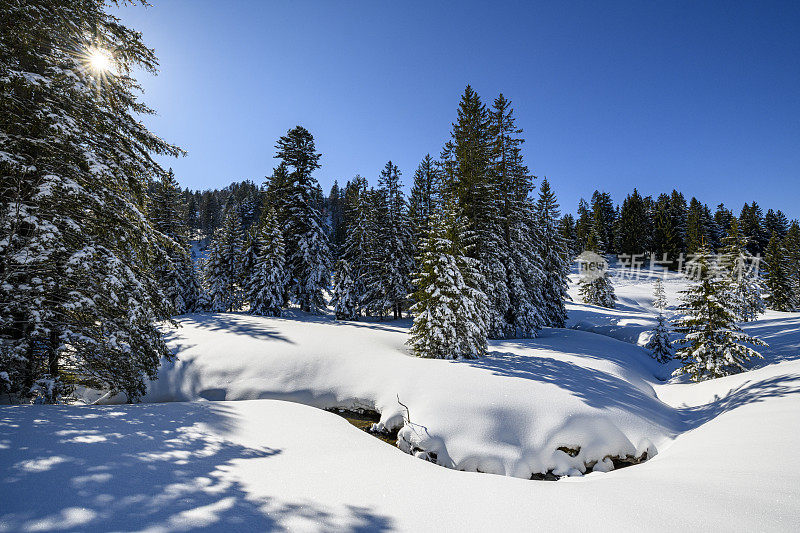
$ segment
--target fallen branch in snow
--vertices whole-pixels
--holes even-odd
[[[407,415],[406,419],[406,423],[410,424],[411,423],[410,416],[410,411],[408,407],[400,401],[399,397],[399,393],[397,396],[397,400],[400,405],[406,409]]]

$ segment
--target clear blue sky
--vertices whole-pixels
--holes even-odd
[[[387,159],[399,164],[408,185],[419,160],[428,152],[436,156],[447,137],[464,86],[471,83],[488,104],[500,91],[512,100],[526,138],[525,157],[534,174],[550,178],[565,210],[574,211],[579,198],[598,188],[611,192],[617,202],[635,187],[647,195],[677,188],[712,205],[722,201],[738,210],[749,199],[800,218],[800,2],[732,1],[529,2],[249,1],[154,0],[152,8],[125,8],[119,11],[125,23],[142,32],[162,62],[159,77],[142,77],[146,101],[160,113],[146,122],[160,135],[186,149],[188,157],[168,162],[184,186],[213,189],[245,178],[259,182],[273,169],[274,141],[297,123],[309,128],[324,159],[316,176],[327,191],[335,178],[342,183],[359,172],[373,183]]]

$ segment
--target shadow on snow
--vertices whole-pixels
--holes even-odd
[[[265,447],[249,447],[230,442],[216,435],[231,430],[236,421],[229,407],[212,403],[191,403],[178,409],[162,404],[145,404],[125,407],[21,406],[0,408],[0,531],[57,531],[66,530],[123,531],[153,528],[163,531],[188,530],[262,531],[282,528],[285,520],[296,517],[312,520],[323,529],[337,527],[331,512],[306,504],[280,502],[267,498],[256,499],[226,471],[236,461],[268,461],[282,451]],[[365,508],[350,506],[347,518],[353,531],[374,531],[390,529],[392,521]],[[213,432],[203,431],[197,423],[208,425]]]

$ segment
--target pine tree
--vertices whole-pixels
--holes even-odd
[[[509,334],[505,316],[511,305],[510,297],[506,280],[507,248],[503,243],[503,201],[498,172],[493,173],[491,115],[475,91],[468,85],[459,103],[457,120],[452,126],[451,139],[445,146],[440,158],[445,162],[443,176],[443,195],[455,200],[464,217],[472,241],[468,248],[470,256],[476,259],[484,285],[481,289],[489,299],[489,313],[487,320],[489,335],[495,338],[503,337]]]
[[[320,210],[321,192],[312,172],[320,167],[319,160],[321,155],[316,152],[313,136],[302,126],[297,126],[278,140],[276,147],[278,151],[276,157],[281,159],[287,169],[291,169],[288,173],[288,181],[282,194],[276,195],[280,200],[277,206],[280,220],[285,220],[284,230],[287,264],[290,272],[289,293],[292,299],[303,311],[317,313],[326,307],[323,292],[328,285],[330,265],[330,249],[323,228]]]
[[[697,199],[693,197],[690,202],[687,217],[686,241],[687,253],[692,254],[696,253],[703,245],[703,243],[709,241],[709,234],[708,229],[704,223],[703,210],[703,206]]]
[[[569,270],[568,255],[565,244],[558,229],[558,225],[560,214],[558,203],[546,177],[541,183],[538,201],[536,205],[536,219],[541,234],[538,242],[544,276],[542,290],[543,307],[542,312],[547,326],[563,328],[567,317],[564,301],[569,298],[567,291]]]
[[[793,220],[790,225],[783,243],[786,250],[786,259],[787,271],[795,302],[800,306],[800,225],[797,220]]]
[[[340,256],[344,247],[346,235],[346,229],[344,215],[344,199],[342,198],[343,190],[338,186],[338,181],[334,180],[328,199],[328,209],[330,218],[331,234],[331,246],[336,256]]]
[[[368,298],[365,282],[375,277],[371,270],[374,266],[372,259],[372,251],[377,247],[376,243],[378,239],[375,233],[376,225],[373,221],[375,217],[370,204],[371,195],[367,188],[367,181],[362,177],[357,175],[352,182],[348,184],[346,196],[345,214],[347,222],[347,234],[342,258],[347,264],[352,282],[352,286],[341,286],[340,291],[347,289],[352,298],[352,309],[343,313],[350,320],[356,320],[362,313]],[[336,281],[345,279],[340,275]],[[349,302],[344,308],[349,308]],[[335,297],[340,293],[334,292]]]
[[[362,298],[358,288],[358,284],[354,278],[352,272],[349,262],[345,259],[340,259],[335,266],[333,277],[333,290],[331,303],[334,308],[336,320],[356,320],[359,318]]]
[[[530,195],[533,190],[533,177],[523,160],[521,147],[524,142],[521,128],[517,128],[511,102],[501,94],[495,99],[489,116],[490,154],[490,190],[498,195],[492,202],[486,202],[485,211],[492,222],[486,225],[502,232],[502,239],[487,242],[486,249],[494,251],[484,254],[480,261],[497,262],[494,269],[482,269],[488,282],[484,289],[488,292],[492,314],[489,321],[490,337],[534,337],[539,328],[547,324],[543,291],[545,283],[540,245],[543,241]],[[556,324],[558,303],[554,302],[551,311]]]
[[[267,207],[262,213],[254,234],[257,252],[256,259],[249,276],[247,284],[251,313],[264,316],[281,316],[287,279],[284,242],[282,233],[278,225],[277,217],[272,207]]]
[[[439,206],[437,190],[439,186],[439,178],[434,159],[428,153],[420,163],[415,173],[409,201],[409,218],[413,234],[412,239],[414,254],[421,248],[421,243],[428,235],[430,231],[430,218]]]
[[[720,268],[723,272],[726,288],[725,297],[729,301],[737,319],[744,321],[752,321],[765,311],[765,304],[762,295],[763,287],[758,275],[757,269],[748,267],[748,263],[752,266],[756,264],[755,259],[747,251],[747,241],[739,230],[737,218],[731,218],[730,225],[727,235],[723,240],[723,246],[720,252]]]
[[[95,0],[76,2],[34,0],[23,2],[4,2],[0,8],[0,128],[2,143],[0,162],[0,373],[7,373],[10,394],[27,399],[38,381],[50,400],[76,383],[125,393],[130,402],[145,392],[145,378],[155,378],[160,360],[170,356],[157,323],[169,317],[171,311],[151,268],[167,244],[145,217],[148,180],[166,173],[155,161],[156,155],[177,155],[182,152],[150,132],[143,126],[140,115],[153,112],[138,99],[138,87],[132,73],[139,70],[155,73],[157,58],[142,42],[141,35],[107,12],[106,2]],[[101,69],[92,66],[95,55],[106,57],[111,68]]]
[[[736,318],[733,308],[725,296],[726,284],[717,267],[712,261],[712,253],[709,247],[703,243],[694,258],[694,275],[697,280],[693,286],[683,292],[683,302],[679,308],[684,314],[674,331],[685,336],[674,343],[680,347],[676,352],[676,357],[682,361],[682,373],[689,374],[696,381],[728,375],[746,370],[746,364],[750,359],[762,357],[752,346],[767,346],[763,341],[745,334],[736,324]]]
[[[214,239],[211,245],[203,276],[209,304],[209,309],[214,312],[236,311],[242,306],[243,300],[242,288],[243,282],[241,267],[243,248],[242,232],[240,218],[234,210],[227,215],[223,224],[214,235]]]
[[[618,226],[619,253],[631,256],[644,253],[650,249],[651,222],[647,210],[645,199],[641,196],[636,188],[633,193],[626,198],[622,205]]]
[[[766,250],[765,259],[765,283],[768,294],[767,304],[770,309],[781,311],[793,311],[797,305],[788,272],[786,259],[787,257],[786,250],[777,234],[773,233]]]
[[[582,249],[576,226],[576,222],[574,216],[567,213],[561,219],[559,223],[559,230],[561,234],[568,252],[568,258],[572,258],[581,252]]]
[[[676,190],[673,190],[670,196],[670,225],[672,229],[674,242],[673,245],[678,254],[687,253],[687,204],[684,195]],[[674,261],[677,261],[677,256]]]
[[[155,229],[162,233],[167,240],[156,261],[155,276],[167,299],[177,315],[195,311],[199,294],[199,284],[189,252],[188,229],[185,223],[186,206],[178,183],[171,169],[153,187],[149,216]]]
[[[381,174],[378,190],[370,191],[366,205],[370,211],[366,218],[370,231],[367,271],[362,273],[365,283],[365,293],[362,304],[382,317],[387,310],[397,319],[407,307],[408,295],[411,291],[411,272],[414,265],[407,208],[399,181],[399,169],[389,161]]]
[[[666,309],[668,304],[662,280],[657,278],[655,282],[654,293],[654,298],[653,307],[657,309],[662,312]]]
[[[782,241],[784,239],[789,229],[789,221],[785,214],[781,210],[776,211],[769,209],[766,214],[764,220],[765,232],[771,236],[774,232]]]
[[[582,274],[579,280],[579,293],[584,302],[593,305],[609,308],[614,308],[616,298],[612,282],[609,275],[606,261],[597,254],[589,252],[589,255],[578,256],[582,267]]]
[[[752,204],[745,203],[740,214],[739,221],[740,230],[748,242],[748,251],[755,256],[764,255],[770,236],[766,231],[764,224],[763,212],[756,202],[752,202]]]
[[[449,201],[443,215],[435,215],[432,220],[431,235],[423,242],[420,271],[415,279],[417,290],[414,295],[415,304],[412,308],[414,319],[408,343],[415,354],[422,357],[447,359],[476,358],[485,354],[487,346],[487,330],[485,320],[487,313],[487,299],[480,289],[481,284],[480,275],[475,260],[465,255],[464,246],[469,237],[464,219],[458,215],[455,202]]]
[[[576,226],[576,231],[579,243],[579,249],[577,253],[589,249],[589,239],[592,232],[592,215],[588,204],[585,199],[581,198],[578,204]]]
[[[673,358],[673,351],[670,339],[669,327],[662,311],[657,314],[657,324],[655,328],[652,332],[651,337],[645,348],[650,351],[654,359],[661,363],[665,363]]]

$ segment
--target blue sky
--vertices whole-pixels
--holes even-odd
[[[158,134],[188,150],[189,156],[168,162],[183,185],[193,188],[221,187],[235,180],[262,181],[274,166],[274,141],[297,123],[310,129],[324,158],[316,176],[327,192],[334,179],[342,183],[359,172],[373,183],[387,159],[398,164],[408,185],[419,160],[428,152],[436,156],[447,137],[463,87],[469,82],[489,104],[500,91],[513,101],[519,126],[525,128],[525,158],[534,175],[549,177],[566,211],[574,211],[580,196],[589,197],[595,188],[610,191],[618,203],[635,187],[647,195],[677,188],[712,205],[722,201],[738,210],[745,201],[756,200],[763,206],[784,210],[792,218],[800,214],[800,2],[675,1],[587,2],[520,2],[256,1],[154,0],[152,8],[128,7],[117,10],[125,23],[140,31],[161,60],[159,76],[141,76],[146,100],[160,115],[145,120]]]

